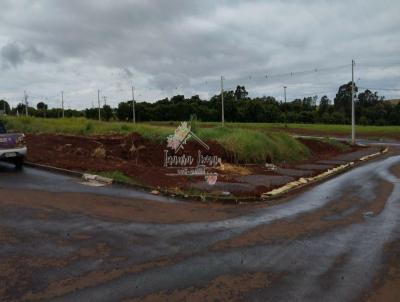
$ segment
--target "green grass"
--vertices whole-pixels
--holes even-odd
[[[6,122],[7,129],[19,131],[26,133],[57,133],[62,134],[85,135],[108,134],[125,134],[135,132],[140,134],[144,137],[151,140],[164,140],[171,131],[171,127],[161,126],[154,126],[146,124],[136,124],[120,122],[102,122],[80,118],[51,119],[47,119],[31,117],[14,117],[9,116],[1,118]]]
[[[314,124],[287,124],[287,128],[284,123],[225,123],[225,126],[229,128],[238,128],[256,130],[264,132],[277,131],[283,131],[289,133],[296,133],[313,134],[321,136],[331,136],[338,135],[351,137],[351,125]],[[356,134],[366,138],[400,138],[400,126],[368,126],[356,125]],[[148,124],[155,126],[174,126],[179,122],[152,122]],[[218,126],[222,123],[216,122],[199,122],[199,127],[213,127]]]
[[[325,138],[320,140],[322,141],[333,146],[338,149],[342,151],[346,151],[350,149],[350,147],[349,145],[342,142],[334,139]]]
[[[302,144],[287,134],[275,132],[265,133],[254,130],[237,128],[239,129],[216,127],[214,128],[201,128],[198,130],[198,134],[202,139],[209,140],[214,140],[221,144],[225,149],[234,155],[236,160],[240,162],[253,163],[265,162],[267,160],[272,162],[291,161],[300,160],[306,158],[309,153],[308,149]]]
[[[117,171],[102,171],[98,172],[93,172],[93,174],[99,175],[105,177],[110,178],[114,180],[122,183],[134,185],[138,183],[132,178],[126,175],[121,172]]]

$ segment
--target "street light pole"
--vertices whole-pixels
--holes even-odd
[[[27,117],[28,115],[28,96],[25,90],[24,92],[25,107],[25,113]]]
[[[354,72],[354,67],[355,63],[353,59],[352,61],[352,73],[351,92],[351,102],[352,122],[352,143],[354,146],[355,142],[355,112],[354,93]]]
[[[64,118],[64,102],[63,95],[63,91],[61,91],[62,105],[62,118]]]
[[[98,90],[98,120],[101,121],[101,114],[100,99],[100,90]]]
[[[286,100],[286,90],[287,86],[282,87],[284,88],[284,102],[285,106],[284,104],[285,108],[285,129],[287,126],[287,115]]]
[[[134,125],[136,123],[135,108],[134,90],[134,86],[132,84],[132,107],[133,121]]]
[[[224,80],[222,75],[221,78],[221,109],[222,113],[221,117],[222,121],[222,128],[224,125],[224,95],[223,80]]]

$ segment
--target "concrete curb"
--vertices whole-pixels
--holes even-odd
[[[305,178],[301,178],[295,181],[288,183],[283,186],[261,194],[261,198],[264,200],[268,199],[272,197],[278,197],[289,192],[307,185],[315,183],[336,175],[348,170],[352,167],[362,163],[363,162],[374,158],[380,155],[384,154],[388,152],[388,148],[385,148],[383,151],[368,155],[364,156],[353,162],[353,161],[328,170],[321,173],[313,177]]]
[[[26,162],[25,160],[24,165],[32,168],[36,168],[48,171],[72,176],[77,177],[82,177],[83,173],[76,171],[65,169],[47,165],[34,163],[27,161]]]
[[[111,178],[104,177],[99,175],[91,174],[84,173],[82,176],[83,179],[90,182],[91,181],[98,182],[107,185],[111,184],[115,181]]]
[[[56,173],[67,175],[74,177],[82,178],[84,180],[90,181],[90,178],[98,178],[97,181],[101,182],[103,179],[103,182],[108,183],[116,184],[127,187],[147,192],[154,190],[154,188],[143,186],[136,184],[130,184],[123,182],[118,181],[110,178],[103,177],[98,175],[90,174],[83,172],[75,171],[56,167],[52,166],[25,161],[24,165],[29,167],[43,170]],[[86,174],[87,178],[84,177]]]

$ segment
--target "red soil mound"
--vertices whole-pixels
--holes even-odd
[[[27,142],[29,150],[27,159],[32,162],[50,165],[66,169],[81,171],[119,171],[131,177],[141,184],[156,187],[181,187],[188,182],[186,177],[169,177],[164,174],[173,172],[164,167],[164,150],[167,149],[166,142],[156,142],[145,139],[138,134],[133,133],[129,135],[107,135],[86,137],[82,136],[51,134],[31,134],[27,135]],[[215,155],[220,156],[225,163],[229,159],[222,146],[215,142],[210,141],[206,143],[210,146],[210,151],[202,150],[203,155]],[[188,141],[184,148],[185,154],[191,155],[196,159],[199,145],[194,141]]]

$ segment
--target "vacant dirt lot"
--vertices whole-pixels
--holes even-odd
[[[284,162],[278,164],[279,169],[272,171],[263,164],[255,165],[238,165],[233,163],[233,156],[224,150],[222,146],[212,141],[207,142],[211,149],[205,155],[216,155],[222,158],[223,166],[211,169],[211,171],[219,173],[217,185],[213,186],[208,185],[202,176],[170,176],[171,173],[177,173],[174,169],[164,167],[164,152],[167,148],[165,142],[158,142],[147,140],[137,134],[125,135],[79,136],[48,134],[31,134],[26,137],[29,149],[28,160],[35,163],[44,164],[67,169],[85,172],[119,171],[131,178],[134,183],[178,194],[184,192],[199,194],[206,192],[216,193],[227,192],[235,196],[248,197],[259,197],[261,193],[268,191],[300,177],[315,175],[327,169],[345,162],[340,156],[360,151],[368,153],[374,151],[366,148],[348,146],[345,151],[331,144],[321,141],[301,139],[299,140],[308,147],[311,153],[308,160],[300,162]],[[195,141],[189,141],[185,148],[185,154],[191,155],[196,159],[199,146]]]

